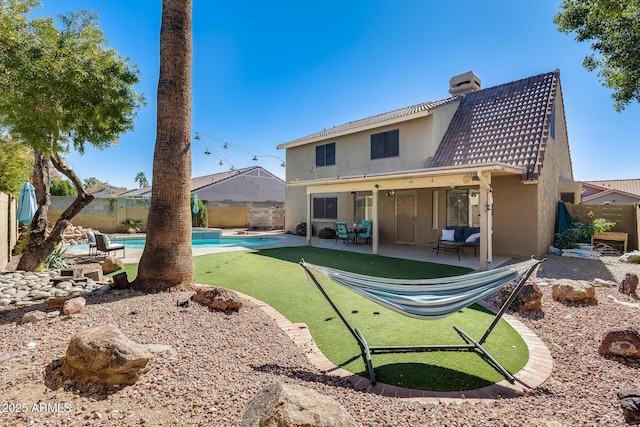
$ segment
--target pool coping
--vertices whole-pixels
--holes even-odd
[[[326,357],[320,350],[310,334],[308,326],[304,323],[292,323],[279,312],[265,302],[239,292],[234,291],[243,298],[253,303],[271,318],[292,340],[300,349],[314,366],[325,374],[347,379],[356,391],[377,394],[382,396],[416,400],[427,403],[491,402],[501,398],[515,398],[523,395],[529,388],[534,389],[538,387],[548,380],[552,373],[554,365],[550,350],[538,336],[522,322],[509,314],[504,314],[503,319],[520,334],[528,348],[529,358],[525,366],[513,376],[518,380],[513,384],[505,379],[497,383],[477,389],[461,391],[445,392],[418,390],[386,384],[379,382],[373,385],[369,379],[350,372],[337,366]],[[481,303],[487,309],[494,311],[493,307]]]

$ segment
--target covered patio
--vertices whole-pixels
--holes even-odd
[[[294,182],[289,186],[305,188],[307,197],[306,224],[313,224],[318,221],[314,216],[314,197],[329,194],[342,196],[364,194],[372,197],[370,219],[373,224],[371,245],[341,245],[344,249],[358,251],[369,251],[374,254],[406,257],[413,252],[423,261],[426,257],[438,259],[428,260],[436,262],[454,257],[457,265],[469,264],[469,268],[484,270],[489,269],[508,258],[495,259],[493,252],[493,189],[491,183],[493,176],[523,175],[523,168],[501,163],[485,163],[481,165],[411,170],[398,173],[381,173]],[[473,219],[480,229],[479,245],[476,249],[477,257],[467,254],[458,261],[458,254],[439,251],[438,255],[431,256],[433,242],[439,238],[440,232],[448,223],[446,206],[441,206],[446,190],[472,189],[477,196],[477,217]],[[326,244],[321,240],[313,238],[313,227],[307,227],[306,243],[313,246]],[[380,231],[383,221],[387,229],[387,239],[381,239]],[[394,209],[385,208],[387,199],[394,196]],[[418,237],[418,224],[422,231]]]

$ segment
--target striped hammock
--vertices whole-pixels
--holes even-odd
[[[442,318],[471,305],[490,295],[511,282],[515,282],[523,276],[530,274],[541,261],[535,259],[531,259],[526,261],[486,271],[474,272],[459,276],[431,279],[420,279],[416,280],[383,278],[364,275],[307,263],[303,259],[300,263],[304,268],[310,281],[308,268],[314,270],[346,288],[370,300],[399,313],[411,317],[422,319],[437,319]]]

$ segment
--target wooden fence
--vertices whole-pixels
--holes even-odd
[[[17,241],[17,226],[18,226],[16,218],[16,200],[11,196],[4,193],[0,192],[0,270],[3,270],[7,265],[11,259],[11,255]]]
[[[566,204],[569,212],[576,221],[587,223],[596,218],[603,218],[616,224],[610,231],[615,232],[628,233],[628,251],[640,249],[640,204],[635,204]]]

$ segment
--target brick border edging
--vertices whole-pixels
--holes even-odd
[[[377,382],[374,386],[368,378],[359,376],[337,366],[322,353],[311,336],[306,323],[292,323],[271,306],[262,301],[245,294],[235,291],[240,296],[248,300],[254,304],[275,321],[278,326],[285,332],[302,351],[316,368],[327,374],[347,379],[353,386],[355,390],[389,397],[410,398],[429,403],[443,403],[484,401],[489,402],[499,398],[512,398],[520,396],[527,388],[518,382],[512,384],[506,380],[478,389],[453,392],[440,392],[411,389]],[[528,348],[529,356],[527,364],[513,376],[533,389],[543,384],[551,376],[553,368],[553,360],[549,349],[539,337],[523,323],[511,315],[506,314],[502,317],[520,334]],[[492,309],[483,304],[487,308]]]

